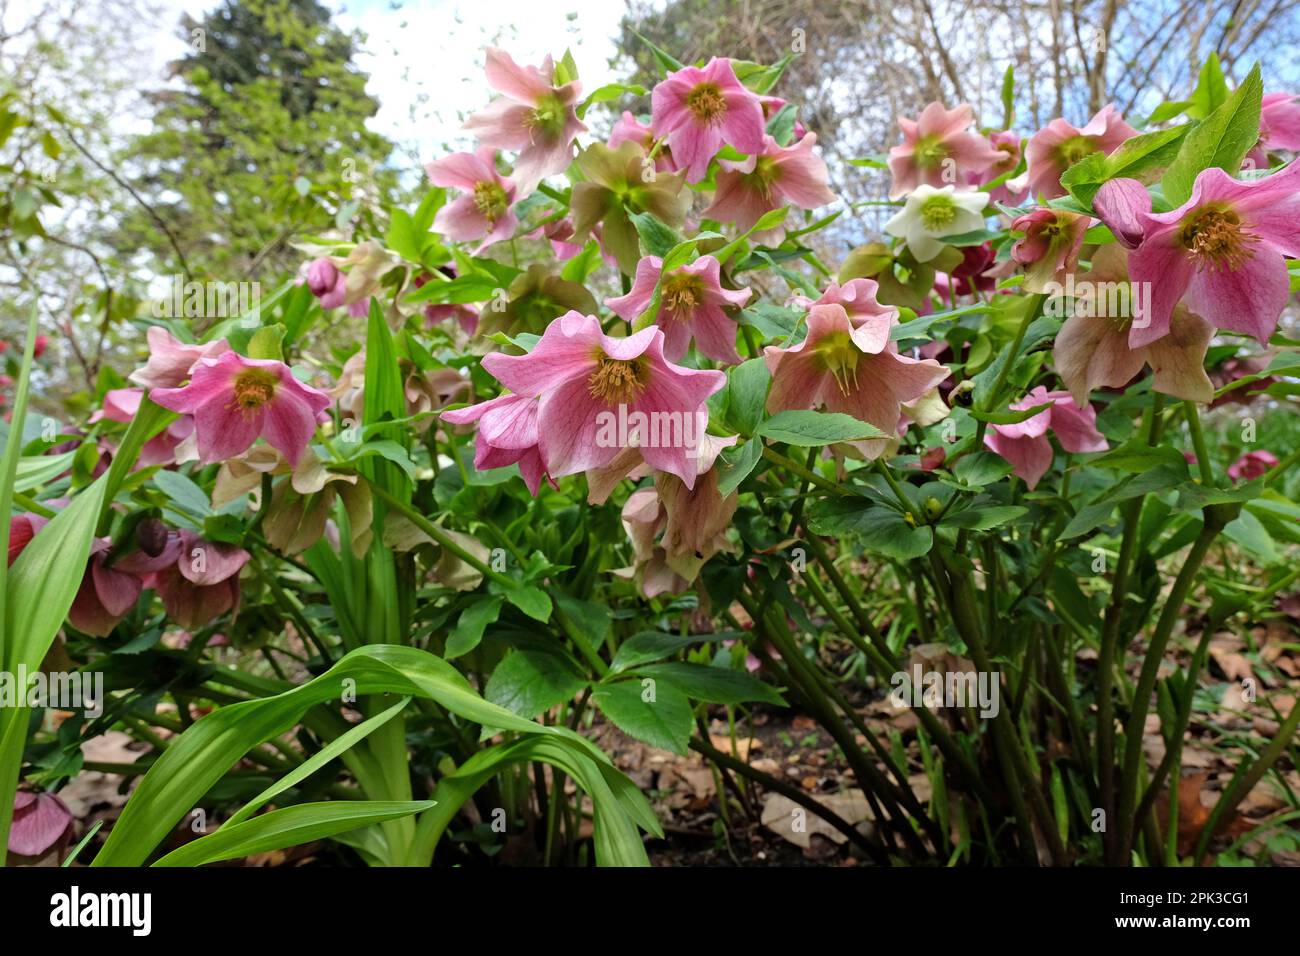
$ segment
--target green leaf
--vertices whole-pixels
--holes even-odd
[[[1197,85],[1188,103],[1187,115],[1194,119],[1203,120],[1227,100],[1229,95],[1228,86],[1222,70],[1217,52],[1212,51],[1199,72]]]
[[[1258,518],[1247,510],[1242,510],[1238,517],[1224,526],[1223,533],[1257,558],[1270,565],[1278,561],[1279,556],[1272,537]]]
[[[1061,177],[1061,183],[1081,205],[1088,207],[1102,184],[1113,178],[1131,178],[1140,179],[1173,162],[1189,129],[1187,125],[1139,135],[1128,140],[1109,155],[1099,152],[1092,153],[1068,169]]]
[[[1187,474],[1187,463],[1180,451],[1168,446],[1151,447],[1143,438],[1136,438],[1091,460],[1089,465],[1137,474],[1146,472],[1161,465],[1166,465],[1181,470],[1182,474]]]
[[[253,333],[248,342],[247,351],[250,358],[267,360],[284,361],[282,343],[285,333],[285,327],[277,323],[272,325],[259,328]]]
[[[620,644],[610,667],[610,675],[617,674],[630,668],[662,659],[682,648],[696,644],[741,637],[740,632],[727,632],[693,635],[679,635],[656,631],[644,631],[633,636]]]
[[[503,598],[499,595],[488,595],[480,598],[466,610],[461,613],[454,629],[448,637],[445,646],[444,658],[450,660],[472,651],[481,642],[485,628],[497,620],[503,603]]]
[[[1003,130],[1009,130],[1013,124],[1015,119],[1014,96],[1014,86],[1015,82],[1014,71],[1014,64],[1009,64],[1004,73],[1001,88],[1001,98],[1004,114]]]
[[[168,747],[141,780],[92,865],[133,866],[141,864],[173,827],[249,749],[290,729],[314,706],[339,699],[351,680],[357,694],[391,693],[429,699],[460,717],[482,725],[555,740],[550,756],[558,752],[582,766],[600,765],[599,774],[580,779],[603,781],[618,789],[618,807],[596,807],[606,825],[621,827],[625,838],[630,814],[640,823],[653,814],[639,794],[629,794],[599,748],[567,728],[540,726],[481,698],[453,666],[427,652],[406,646],[379,644],[357,648],[319,677],[278,695],[223,707],[204,717],[169,742]],[[619,860],[635,859],[635,851],[621,838],[616,847]],[[608,845],[597,837],[597,862],[610,862]]]
[[[718,481],[718,493],[725,498],[733,492],[755,468],[761,457],[763,443],[758,437],[746,442],[738,448],[733,447],[724,451],[717,466],[721,469]]]
[[[636,37],[650,49],[662,73],[674,72],[685,68],[682,63],[635,31],[631,31]]]
[[[408,213],[400,208],[392,207],[390,225],[385,237],[385,245],[411,263],[422,264],[425,246],[432,240],[427,230],[422,232]]]
[[[640,96],[645,95],[647,91],[643,86],[618,83],[612,83],[599,87],[579,104],[576,111],[579,118],[583,117],[591,105],[615,100],[625,95]]]
[[[1195,179],[1206,168],[1217,167],[1235,175],[1245,156],[1258,140],[1263,86],[1259,67],[1257,63],[1240,87],[1224,102],[1212,111],[1202,123],[1186,135],[1179,152],[1162,179],[1163,192],[1167,201],[1174,207],[1180,206],[1190,197]]]
[[[761,421],[771,376],[764,359],[756,358],[745,361],[730,370],[727,393],[726,419],[741,435],[748,436],[752,434]]]
[[[983,532],[1020,517],[1028,512],[1027,508],[1020,506],[977,506],[948,514],[938,523],[944,526],[961,528]]]
[[[272,811],[250,820],[231,826],[227,824],[214,833],[191,842],[161,858],[153,865],[161,867],[192,867],[302,844],[417,813],[432,808],[437,801],[339,801],[302,804]]]
[[[646,684],[636,680],[599,685],[593,690],[592,700],[602,713],[621,730],[644,743],[685,756],[694,724],[691,706],[686,696],[669,683],[647,678]]]
[[[810,511],[809,529],[816,533],[830,535],[853,534],[858,537],[865,551],[878,553],[904,561],[927,554],[934,543],[930,527],[912,525],[899,513],[889,508],[869,504],[865,499],[854,496],[819,501]]]
[[[485,688],[485,696],[488,701],[506,708],[524,718],[531,718],[560,704],[570,700],[587,686],[587,681],[575,671],[566,659],[558,654],[536,648],[517,648],[512,650],[497,664]]]
[[[965,456],[959,459],[953,469],[954,476],[967,487],[984,487],[1010,474],[1015,466],[993,452],[980,451]]]
[[[264,805],[323,768],[373,731],[390,720],[403,710],[411,698],[406,696],[389,708],[352,727],[282,777],[243,806],[222,825],[222,829],[234,826],[249,818]]]
[[[733,71],[742,84],[755,93],[765,95],[776,85],[784,71],[794,57],[793,52],[785,54],[777,63],[767,66],[743,60],[732,60]]]
[[[758,701],[784,706],[785,701],[775,689],[747,674],[733,669],[686,662],[670,662],[637,667],[634,672],[639,675],[652,677],[658,681],[670,683],[691,698],[717,704],[727,705]]]
[[[632,213],[630,216],[647,254],[663,258],[669,255],[670,251],[684,240],[668,226],[650,212]]]
[[[828,413],[809,410],[787,410],[778,413],[760,425],[754,434],[775,441],[803,447],[819,446],[839,442],[854,441],[885,437],[883,433],[874,426],[842,413]]]
[[[209,496],[187,476],[175,471],[160,470],[153,477],[153,482],[165,495],[183,511],[201,519],[206,517],[212,513]]]
[[[20,492],[26,491],[46,483],[69,470],[76,455],[76,450],[54,455],[42,455],[19,458],[13,482],[13,490]]]
[[[542,623],[548,622],[552,612],[552,603],[550,597],[543,591],[535,586],[527,585],[520,585],[513,588],[505,589],[503,593],[507,600],[526,615]]]

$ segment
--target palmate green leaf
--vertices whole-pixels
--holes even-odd
[[[599,685],[593,690],[592,701],[608,719],[623,731],[636,739],[653,746],[668,750],[685,756],[694,723],[690,702],[684,694],[668,681],[655,681],[652,696],[639,679]]]
[[[637,827],[662,837],[662,828],[649,804],[633,783],[604,759],[595,759],[555,738],[535,736],[495,746],[476,753],[454,773],[440,780],[433,794],[436,806],[422,814],[408,861],[415,865],[426,865],[431,860],[441,836],[462,805],[489,779],[512,765],[539,761],[551,764],[569,775],[592,797],[595,853],[597,862],[604,866],[647,866],[648,861]]]
[[[217,831],[169,853],[152,865],[160,867],[192,867],[298,845],[357,829],[408,816],[435,807],[436,801],[340,801],[301,804],[276,810],[232,826],[228,823]]]
[[[587,681],[576,672],[563,656],[538,648],[528,647],[512,649],[495,667],[484,690],[487,699],[525,718],[530,719],[547,710],[569,700],[586,687]]]
[[[1191,195],[1196,176],[1205,169],[1213,166],[1235,174],[1245,156],[1258,140],[1263,85],[1259,66],[1257,63],[1240,87],[1224,102],[1212,111],[1201,124],[1187,134],[1177,155],[1161,180],[1165,197],[1172,207],[1181,206]]]
[[[855,495],[818,501],[809,512],[809,530],[819,534],[833,535],[850,534],[856,535],[863,549],[868,552],[879,553],[900,560],[908,560],[928,554],[933,544],[933,531],[928,527],[911,525],[900,513],[889,508],[870,503],[867,499]]]
[[[311,707],[342,697],[346,680],[356,681],[345,688],[360,694],[390,693],[429,699],[458,716],[483,725],[554,740],[557,751],[602,765],[600,776],[606,778],[605,766],[619,777],[598,747],[566,728],[538,725],[481,698],[455,668],[426,651],[398,645],[370,645],[354,650],[318,678],[275,696],[233,704],[203,717],[175,739],[140,782],[92,865],[99,866],[139,866],[174,826],[249,749],[293,727]],[[647,804],[636,808],[638,822],[653,815]],[[623,814],[632,797],[620,797]]]

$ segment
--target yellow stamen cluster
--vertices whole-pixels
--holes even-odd
[[[602,400],[612,405],[629,402],[645,389],[644,368],[640,362],[611,359],[602,353],[597,358],[597,367],[588,380],[589,393],[595,398]]]
[[[663,282],[662,300],[665,311],[674,319],[687,319],[703,299],[703,291],[694,275],[671,276]]]
[[[1201,268],[1236,270],[1242,267],[1252,254],[1250,247],[1256,238],[1245,230],[1237,214],[1230,209],[1210,207],[1202,210],[1183,222],[1180,237],[1181,244],[1195,257]]]
[[[686,107],[696,119],[705,124],[716,125],[721,123],[727,111],[727,105],[724,97],[717,85],[710,83],[702,83],[691,90],[686,99]]]
[[[278,377],[264,369],[252,368],[239,372],[233,383],[235,405],[245,411],[251,411],[271,401],[278,383]]]
[[[482,181],[475,184],[474,191],[474,204],[479,213],[485,217],[490,224],[494,224],[505,212],[508,206],[508,200],[504,189],[499,183],[491,181]]]

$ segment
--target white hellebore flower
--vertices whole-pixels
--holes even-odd
[[[985,224],[982,212],[988,202],[988,194],[981,191],[969,191],[959,192],[951,185],[940,188],[922,184],[909,194],[903,208],[885,224],[885,232],[903,239],[917,261],[926,262],[936,257],[943,249],[942,237],[972,232],[983,228]]]

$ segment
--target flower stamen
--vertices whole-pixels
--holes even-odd
[[[1244,229],[1239,217],[1232,210],[1212,207],[1200,210],[1183,222],[1179,238],[1181,243],[1196,259],[1202,269],[1225,269],[1231,271],[1239,270],[1253,254],[1250,249],[1256,238]]]
[[[279,383],[277,376],[263,369],[251,368],[238,373],[233,383],[234,405],[246,412],[250,412],[270,402]]]
[[[698,122],[710,125],[720,125],[727,112],[727,103],[719,87],[711,83],[703,83],[696,86],[686,97],[686,106]]]
[[[602,354],[598,356],[598,366],[588,379],[589,393],[595,398],[603,400],[612,405],[628,403],[644,390],[643,365],[636,361],[616,360]]]

